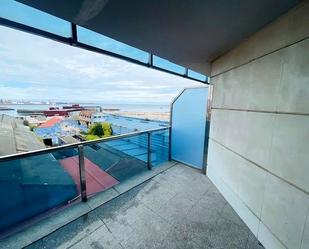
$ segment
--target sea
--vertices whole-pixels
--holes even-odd
[[[85,103],[80,103],[81,106],[100,106],[107,109],[110,108],[116,108],[121,110],[119,111],[127,111],[148,112],[158,112],[160,113],[169,112],[169,108],[170,108],[168,104],[111,104],[93,103],[89,104]],[[48,110],[50,106],[51,107],[57,107],[61,108],[62,106],[75,104],[77,103],[67,103],[63,104],[57,104],[53,105],[41,104],[12,104],[0,105],[0,107],[9,108],[14,109],[12,110],[0,110],[0,115],[4,114],[17,117],[22,115],[17,113],[18,108],[19,109],[36,110]]]

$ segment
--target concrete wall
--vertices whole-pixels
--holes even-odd
[[[210,178],[266,248],[309,249],[309,243],[309,64],[309,1],[305,1],[252,36],[232,50],[212,63],[212,75],[211,82],[214,86],[207,173]]]

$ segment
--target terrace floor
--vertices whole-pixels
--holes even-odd
[[[207,177],[196,170],[180,164],[177,164],[164,172],[108,202],[32,244],[25,248],[31,249],[38,248],[93,248],[97,249],[106,248],[116,249],[131,248],[135,249],[142,248],[148,249],[157,248],[226,248],[263,249],[255,237],[226,201]]]

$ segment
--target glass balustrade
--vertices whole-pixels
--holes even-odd
[[[72,149],[60,149],[53,153],[46,153],[38,155],[28,155],[21,158],[10,160],[0,162],[0,191],[1,195],[0,216],[0,231],[8,228],[17,223],[21,223],[37,215],[55,208],[64,206],[78,199],[79,193],[79,189],[76,184],[75,178],[79,180],[79,169],[77,164],[69,168],[63,162],[64,157],[76,155],[76,150]]]
[[[0,192],[1,196],[0,215],[0,232],[6,232],[19,225],[26,225],[33,222],[33,218],[49,216],[55,210],[80,201],[85,189],[86,198],[113,187],[146,172],[152,168],[169,160],[169,127],[147,131],[137,132],[73,144],[26,153],[0,157]],[[83,183],[81,175],[85,178],[85,187]]]

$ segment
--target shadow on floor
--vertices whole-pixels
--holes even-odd
[[[130,248],[134,249],[143,248],[225,248],[262,249],[255,237],[206,176],[194,169],[178,164],[177,165],[158,175],[152,179],[134,188],[65,226],[44,238],[28,246],[27,249],[34,248]]]

